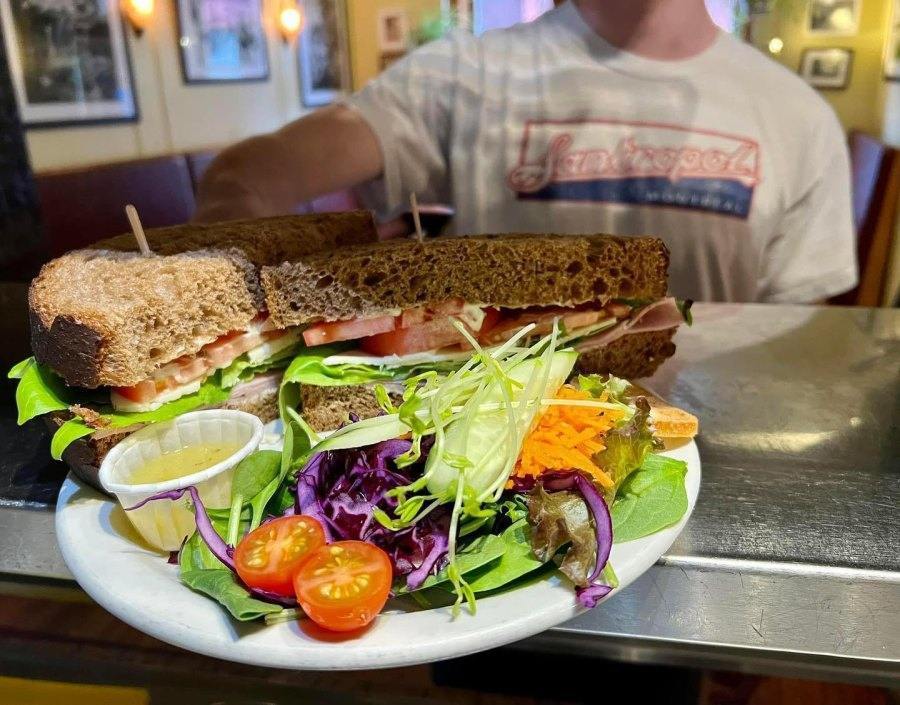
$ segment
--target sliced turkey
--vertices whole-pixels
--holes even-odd
[[[674,297],[666,297],[634,311],[631,316],[599,334],[580,341],[575,346],[579,352],[584,352],[605,346],[626,335],[631,334],[664,330],[679,326],[685,320]]]

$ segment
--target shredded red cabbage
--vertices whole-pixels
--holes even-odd
[[[190,494],[194,507],[195,520],[198,533],[214,556],[234,572],[235,568],[232,555],[233,549],[228,546],[225,541],[216,531],[211,522],[197,490],[194,486],[158,493],[147,498],[135,505],[124,510],[132,511],[141,507],[150,502],[165,499],[176,501],[180,499],[186,492]]]
[[[414,590],[431,574],[441,569],[447,556],[450,515],[450,507],[443,506],[436,508],[412,526],[395,531],[382,526],[375,518],[373,511],[376,506],[390,516],[397,505],[397,499],[384,496],[389,490],[407,485],[421,475],[431,442],[429,437],[422,442],[422,457],[417,463],[403,468],[396,467],[395,459],[412,448],[410,440],[394,439],[362,448],[321,452],[311,457],[298,474],[294,512],[314,517],[320,521],[329,540],[361,540],[370,542],[382,548],[390,556],[395,576],[407,576],[407,586]]]
[[[597,584],[593,584],[587,587],[582,587],[576,588],[576,593],[579,604],[584,607],[590,609],[594,608],[601,599],[611,592],[613,588],[609,585]]]
[[[240,578],[236,571],[233,558],[233,550],[218,533],[213,526],[197,490],[193,485],[181,489],[158,493],[147,498],[135,505],[124,510],[131,511],[139,508],[150,502],[165,499],[175,501],[181,498],[186,492],[190,494],[194,507],[195,520],[198,534],[216,558],[232,571],[237,581],[254,597],[263,601],[288,607],[293,607],[297,605],[296,599],[279,595],[246,585]],[[172,553],[168,562],[172,562]]]
[[[597,542],[597,555],[594,569],[588,579],[591,584],[598,579],[609,558],[613,541],[612,519],[607,504],[593,482],[589,481],[580,473],[576,473],[574,482],[575,486],[581,494],[592,514]]]
[[[611,586],[595,584],[608,561],[613,542],[612,518],[606,502],[594,483],[577,471],[546,473],[540,477],[540,481],[546,491],[578,490],[584,500],[592,516],[597,546],[596,560],[593,570],[588,578],[588,587],[576,587],[576,594],[581,605],[588,608],[593,608],[601,598],[605,596],[612,590]]]

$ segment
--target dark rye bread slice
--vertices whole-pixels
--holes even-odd
[[[350,412],[356,414],[360,419],[371,418],[382,413],[374,395],[374,387],[369,385],[320,386],[300,385],[300,410],[303,417],[315,431],[328,431],[336,429],[348,422]]]
[[[188,225],[149,230],[146,234],[155,254],[145,258],[137,254],[133,236],[123,236],[99,243],[95,248],[70,253],[45,265],[30,287],[29,298],[33,350],[38,361],[51,367],[72,387],[130,386],[149,376],[157,367],[181,355],[194,353],[203,345],[228,332],[244,328],[264,305],[258,278],[258,266],[349,244],[375,241],[377,235],[371,214],[364,211],[345,213],[279,217],[204,225]]]
[[[155,254],[168,255],[203,249],[227,250],[233,247],[257,267],[277,264],[324,250],[373,242],[378,240],[372,212],[358,210],[349,212],[282,216],[204,224],[189,224],[146,230],[149,247]],[[95,243],[94,248],[127,251],[138,251],[135,238],[129,233]]]
[[[414,240],[390,241],[352,247],[336,252],[325,252],[261,269],[261,280],[272,319],[280,326],[297,325],[317,320],[340,320],[389,314],[402,309],[458,297],[474,305],[518,308],[537,304],[570,306],[588,302],[604,304],[612,298],[660,298],[666,294],[669,253],[662,241],[655,238],[623,238],[600,235],[488,235],[463,237],[440,237],[421,242]]]
[[[631,379],[651,376],[663,361],[674,354],[675,348],[672,338],[676,330],[672,328],[667,330],[629,334],[605,346],[579,356],[575,370],[584,374],[611,373],[620,377]],[[315,431],[331,431],[346,422],[350,413],[356,414],[361,418],[369,418],[382,413],[375,399],[372,385],[325,387],[302,385],[300,389],[301,395],[301,414]]]
[[[665,330],[636,333],[626,335],[605,346],[580,354],[575,367],[576,371],[586,374],[607,373],[626,379],[635,379],[652,376],[660,365],[675,353],[676,347],[672,340],[677,328],[673,327]]]
[[[70,444],[62,456],[64,461],[69,465],[79,478],[103,492],[98,476],[100,464],[109,450],[141,426],[137,426],[117,433],[97,434],[77,440]],[[226,401],[220,408],[236,409],[257,415],[264,423],[274,420],[278,415],[277,397],[278,393],[277,388],[250,398],[246,398],[237,403]],[[45,417],[53,432],[72,415],[65,413],[57,413]]]

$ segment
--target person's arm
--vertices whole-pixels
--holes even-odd
[[[212,222],[232,219],[285,214],[290,213],[300,203],[330,192],[358,185],[381,175],[384,163],[378,140],[368,122],[354,110],[341,104],[325,108],[292,122],[275,132],[245,140],[224,150],[212,163],[202,178],[199,187],[194,222]]]

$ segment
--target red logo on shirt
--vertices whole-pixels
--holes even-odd
[[[508,174],[508,184],[520,197],[550,200],[582,200],[675,206],[708,210],[746,217],[755,185],[759,182],[759,149],[756,141],[721,133],[688,129],[671,125],[594,120],[590,121],[529,121],[525,128],[519,162]]]

